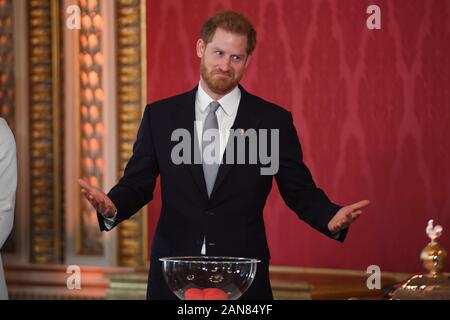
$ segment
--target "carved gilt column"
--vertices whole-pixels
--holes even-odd
[[[118,177],[122,176],[126,164],[131,155],[134,142],[146,102],[146,0],[117,0],[116,4],[117,36],[117,85],[118,97],[117,101],[118,113]],[[130,219],[121,223],[119,231],[118,248],[118,263],[122,266],[138,267],[147,265],[147,207],[144,208]]]
[[[79,5],[81,12],[81,28],[79,34],[79,70],[80,74],[79,91],[79,104],[80,153],[79,158],[80,162],[80,177],[95,187],[103,189],[104,185],[104,109],[103,64],[104,58],[102,50],[103,32],[103,17],[99,0],[80,0]],[[104,254],[104,239],[99,229],[96,212],[86,199],[81,198],[77,239],[77,253],[100,256]]]
[[[62,231],[62,191],[63,179],[61,174],[63,149],[62,147],[61,130],[62,114],[61,116],[60,33],[59,26],[60,22],[59,7],[59,0],[29,0],[27,10],[28,14],[29,82],[29,98],[30,130],[29,134],[30,152],[30,262],[35,263],[62,263],[61,247]]]

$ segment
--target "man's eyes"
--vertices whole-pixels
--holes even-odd
[[[237,55],[233,55],[232,54],[231,59],[235,61],[239,61],[243,58],[241,56]],[[221,51],[215,51],[215,54],[218,56],[222,56],[225,54]]]

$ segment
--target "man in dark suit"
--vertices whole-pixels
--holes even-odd
[[[123,176],[107,195],[80,179],[83,194],[97,210],[101,230],[108,230],[129,217],[150,201],[157,177],[161,180],[162,209],[153,241],[147,297],[151,299],[176,299],[165,283],[158,258],[169,256],[193,256],[203,254],[211,256],[235,256],[261,259],[254,282],[242,299],[273,299],[269,279],[269,265],[270,255],[267,243],[263,218],[263,209],[275,176],[281,194],[287,205],[303,220],[320,232],[333,239],[343,242],[350,224],[361,215],[362,208],[369,204],[367,200],[342,207],[332,203],[321,189],[317,188],[308,169],[303,162],[301,148],[291,114],[282,108],[249,93],[239,83],[247,67],[256,42],[256,33],[251,24],[244,16],[232,11],[225,11],[217,14],[207,20],[201,29],[201,38],[197,43],[197,55],[201,59],[199,84],[191,91],[153,103],[146,107],[133,150]],[[252,155],[265,143],[277,165],[273,173],[263,173],[269,163],[260,158],[252,162]],[[185,132],[188,137],[183,142],[175,132]],[[244,139],[244,149],[236,149],[238,139]],[[258,149],[250,137],[249,132],[257,139]],[[208,129],[219,134],[206,137]],[[196,161],[200,152],[202,161]],[[181,143],[188,147],[179,149]],[[240,157],[246,161],[236,161]],[[232,135],[229,129],[236,130]],[[208,147],[211,153],[205,154]]]

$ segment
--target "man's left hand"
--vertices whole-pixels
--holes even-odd
[[[335,233],[339,232],[344,229],[348,228],[355,220],[359,218],[362,213],[362,208],[366,207],[370,202],[369,200],[363,200],[356,203],[342,207],[328,223],[328,228],[330,232]]]

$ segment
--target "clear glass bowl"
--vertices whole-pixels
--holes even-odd
[[[253,281],[257,270],[257,264],[261,261],[256,259],[236,257],[194,256],[186,256],[182,257],[166,257],[158,259],[162,262],[162,268],[165,280],[171,290],[179,299],[186,300],[237,300],[249,288]]]

